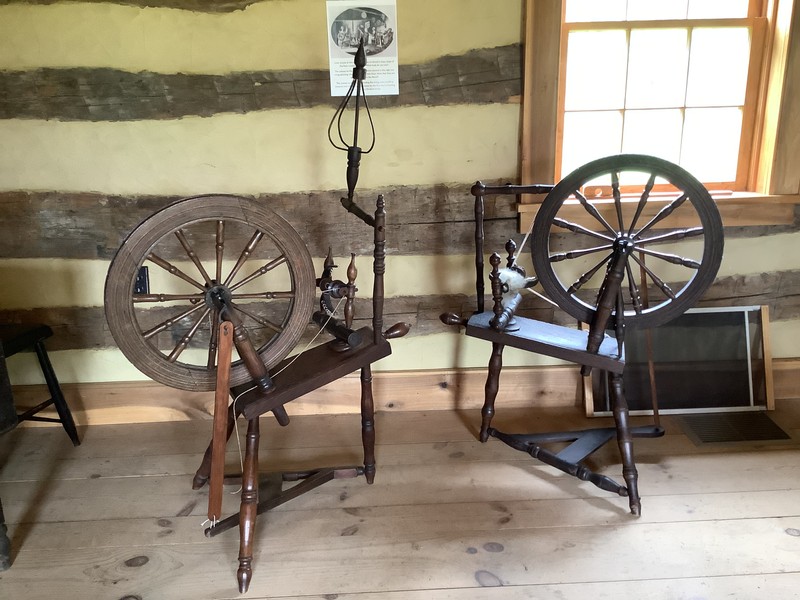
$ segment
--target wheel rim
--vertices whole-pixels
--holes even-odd
[[[546,197],[535,219],[531,247],[533,264],[544,289],[551,299],[570,315],[583,322],[591,322],[597,305],[597,293],[614,250],[621,245],[633,245],[621,289],[626,324],[652,328],[676,317],[695,304],[713,281],[721,263],[723,248],[723,228],[716,205],[703,185],[682,168],[665,160],[643,155],[617,155],[588,163],[564,178]]]
[[[268,368],[284,358],[296,345],[306,328],[314,305],[315,285],[314,268],[306,246],[292,227],[277,214],[251,199],[232,196],[200,196],[179,201],[146,218],[125,240],[112,261],[106,280],[105,297],[106,316],[112,335],[123,354],[141,371],[155,380],[176,388],[194,391],[210,390],[215,388],[217,332],[219,317],[210,297],[216,293],[231,301],[260,356]],[[229,377],[231,386],[246,382],[251,378],[236,354]],[[148,267],[150,278],[149,294],[134,294],[135,277],[143,265]]]

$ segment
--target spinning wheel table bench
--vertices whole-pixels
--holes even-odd
[[[721,261],[723,245],[722,224],[715,203],[702,185],[681,167],[660,159],[642,155],[618,155],[594,161],[576,170],[557,185],[521,185],[487,186],[479,182],[471,189],[475,199],[475,251],[477,311],[467,319],[452,313],[440,315],[443,323],[465,327],[466,335],[492,342],[480,433],[482,443],[492,436],[515,449],[610,492],[629,497],[630,511],[638,516],[641,508],[632,439],[664,435],[654,405],[655,424],[631,428],[623,386],[625,326],[654,327],[682,314],[696,302],[713,281]],[[615,427],[565,432],[508,434],[491,427],[502,367],[502,354],[506,345],[581,365],[584,376],[594,367],[608,372]],[[492,194],[547,194],[537,214],[531,230],[531,251],[536,277],[529,277],[517,263],[516,244],[510,240],[506,245],[508,256],[504,268],[497,252],[490,257],[492,310],[484,310],[484,196]],[[517,315],[524,290],[541,283],[551,302],[582,323],[589,324],[588,330],[547,323]],[[623,465],[625,486],[588,468],[582,461],[616,437]],[[677,255],[674,245],[685,238],[692,238],[690,248]],[[556,453],[540,445],[558,442],[570,443]]]

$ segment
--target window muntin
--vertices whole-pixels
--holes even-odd
[[[556,160],[557,180],[589,160],[611,154],[626,152],[653,154],[682,165],[712,188],[745,189],[749,162],[741,155],[750,151],[754,116],[752,88],[756,87],[759,74],[751,72],[754,30],[758,18],[749,0],[676,0],[668,3],[649,0],[566,0],[562,38],[566,43],[561,77],[564,83],[560,99],[561,136]]]

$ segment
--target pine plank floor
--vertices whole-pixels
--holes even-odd
[[[627,501],[563,474],[493,440],[483,446],[475,440],[479,411],[439,411],[377,414],[378,472],[374,486],[361,479],[335,480],[258,518],[253,582],[246,598],[389,600],[645,599],[800,598],[800,401],[782,401],[772,416],[794,439],[781,443],[694,446],[674,419],[664,418],[668,433],[663,439],[637,439],[636,450],[643,504],[642,518],[629,515]],[[82,431],[83,445],[74,449],[60,427],[22,427],[0,439],[0,492],[12,542],[13,567],[0,575],[0,599],[70,599],[151,600],[239,598],[235,580],[239,539],[235,529],[208,540],[202,534],[208,492],[191,490],[190,483],[210,434],[211,421],[92,426]],[[261,439],[262,470],[357,464],[361,459],[358,415],[297,416],[286,429],[264,418]],[[541,431],[597,426],[608,420],[586,420],[577,409],[499,409],[494,424],[506,430]],[[592,456],[593,466],[617,479],[622,477],[616,447],[612,444]],[[225,488],[226,513],[239,507],[235,488]],[[235,471],[239,458],[234,440],[228,446],[227,463]],[[264,494],[269,492],[270,478],[265,476]]]

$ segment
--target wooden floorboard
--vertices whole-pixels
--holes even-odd
[[[371,487],[362,479],[336,480],[258,519],[253,583],[247,598],[386,600],[515,600],[519,598],[637,598],[690,599],[796,597],[800,582],[800,402],[781,402],[772,417],[793,435],[790,442],[696,446],[683,434],[675,419],[665,418],[668,436],[636,441],[644,515],[637,519],[628,514],[627,501],[546,466],[494,440],[482,445],[475,438],[478,411],[378,414],[377,480]],[[208,540],[202,533],[208,492],[190,490],[191,477],[204,451],[211,425],[208,420],[154,424],[94,426],[82,431],[83,445],[74,449],[59,428],[21,428],[0,439],[0,492],[12,540],[14,565],[0,576],[0,598],[214,599],[237,598],[235,582],[239,538],[235,529]],[[261,469],[301,469],[317,465],[356,464],[361,460],[358,416],[298,416],[286,429],[264,420]],[[535,431],[593,427],[608,420],[586,419],[576,409],[498,410],[496,425],[510,429]],[[592,465],[616,479],[621,475],[615,443],[594,455]],[[229,442],[227,462],[233,470],[239,461],[235,442]],[[227,512],[236,511],[239,497],[227,492],[224,501]],[[265,473],[262,494],[274,491],[274,481]]]

